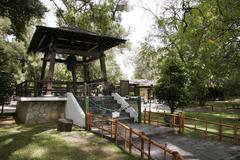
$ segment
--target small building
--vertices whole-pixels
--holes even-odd
[[[148,100],[153,99],[153,86],[155,85],[155,81],[142,79],[137,79],[133,80],[121,80],[120,83],[115,85],[115,88],[116,92],[120,93],[121,96],[140,96],[144,98],[144,101],[150,101]]]

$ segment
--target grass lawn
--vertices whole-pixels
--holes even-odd
[[[81,131],[75,126],[74,131],[70,132],[60,133],[56,131],[56,125],[51,124],[43,125],[36,125],[32,126],[18,125],[5,126],[0,128],[0,159],[3,160],[80,160],[108,160],[112,159],[121,160],[133,160],[138,158],[133,157],[129,155],[123,151],[110,141],[93,134],[93,133],[85,131]]]

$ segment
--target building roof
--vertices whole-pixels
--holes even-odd
[[[55,28],[48,27],[42,26],[36,26],[36,29],[31,41],[27,52],[44,52],[47,50],[52,39],[54,39],[55,46],[57,50],[56,52],[59,54],[74,54],[82,56],[97,56],[98,53],[99,55],[99,49],[100,49],[104,51],[116,46],[120,44],[125,42],[126,40],[108,36],[100,36],[93,32],[76,28],[63,27]]]
[[[136,79],[134,80],[130,80],[130,82],[128,83],[133,84],[138,84],[140,86],[148,86],[155,85],[156,82],[152,80],[140,79]]]

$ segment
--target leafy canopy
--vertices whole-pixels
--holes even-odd
[[[25,32],[26,32],[26,28],[34,17],[35,18],[41,19],[46,11],[47,11],[46,7],[44,6],[40,0],[1,0],[0,3],[0,14],[2,17],[6,17],[10,19],[11,23],[11,30],[9,33],[9,34],[13,34],[18,38],[22,39]]]
[[[172,114],[179,106],[183,106],[186,102],[187,98],[186,89],[186,79],[185,75],[184,70],[180,62],[175,59],[167,59],[163,64],[162,68],[161,77],[158,81],[154,91],[157,98],[160,100],[166,101],[170,108]]]

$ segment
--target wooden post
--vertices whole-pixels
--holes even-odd
[[[87,115],[89,111],[89,97],[85,97],[85,114]],[[85,123],[87,124],[85,124],[87,131],[88,129],[88,116],[85,117]]]
[[[173,128],[175,128],[176,118],[176,116],[174,112],[173,114],[173,122],[172,120],[173,125],[172,123]]]
[[[165,142],[164,148],[165,146],[164,151],[164,155],[163,160],[166,160],[167,151],[166,153],[167,144]]]
[[[132,128],[130,128],[129,131],[129,153],[131,156],[132,150]]]
[[[151,139],[149,137],[148,142],[148,159],[151,159]]]
[[[111,132],[111,138],[113,138],[114,134],[114,119],[111,118],[111,130],[110,128]]]
[[[237,126],[235,125],[234,124],[233,131],[234,129],[233,134],[234,132],[233,138],[233,142],[234,144],[238,144],[238,140],[237,131]]]
[[[4,102],[2,105],[1,113],[3,116],[4,110]]]
[[[90,132],[93,126],[93,114],[91,112],[90,125]]]
[[[221,143],[222,139],[222,120],[220,120],[219,129],[219,140]]]
[[[47,58],[48,52],[45,52],[44,55],[43,61],[42,65],[41,72],[40,80],[38,88],[38,95],[39,97],[42,93],[43,83],[42,81],[43,81],[45,77],[45,73],[47,62]]]
[[[146,124],[146,107],[144,110],[144,124]]]
[[[141,110],[141,97],[139,95],[137,101],[138,99],[138,123],[142,123]]]
[[[184,129],[185,125],[185,115],[183,113],[182,118],[182,134],[184,134],[184,131],[185,127]]]
[[[145,159],[144,158],[144,139],[142,135],[144,135],[144,132],[141,132],[141,137],[140,135],[141,141],[141,160]]]
[[[102,114],[101,119],[101,133],[103,137],[103,130],[104,122],[104,118]]]
[[[47,95],[51,95],[52,93],[52,83],[54,75],[55,60],[56,54],[56,53],[53,49],[53,39],[49,46],[50,62],[48,75],[47,90]]]
[[[179,116],[178,114],[179,120],[179,133],[182,133],[182,112],[179,112]]]
[[[83,72],[84,76],[84,95],[87,96],[88,94],[88,88],[87,84],[88,84],[90,78],[89,75],[89,67],[87,63],[83,63],[83,70],[84,74]],[[87,60],[86,57],[83,57],[83,62],[85,62]]]
[[[104,80],[104,87],[105,95],[109,95],[110,94],[109,91],[109,86],[107,78],[107,73],[106,69],[105,58],[104,52],[100,47],[99,51],[101,56],[100,57],[100,61],[101,73],[102,77]]]
[[[127,147],[127,130],[128,132],[127,128],[125,128],[125,132],[124,141],[124,149],[128,148]]]
[[[205,138],[207,138],[207,136],[208,130],[207,132],[208,124],[208,120],[206,118],[205,123]]]
[[[117,145],[118,135],[118,120],[115,120],[115,142]]]
[[[174,151],[172,152],[173,160],[183,160],[182,156],[176,151]]]

